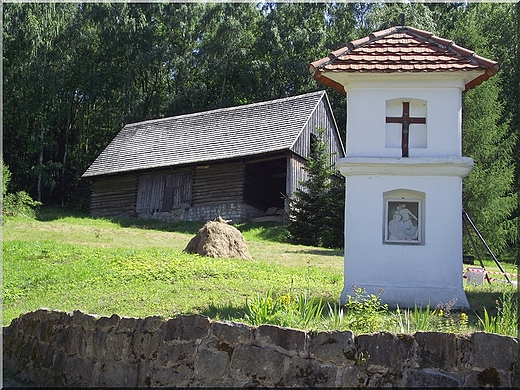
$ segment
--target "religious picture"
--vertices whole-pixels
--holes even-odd
[[[420,202],[403,200],[398,201],[388,200],[386,209],[387,215],[385,234],[385,242],[390,243],[420,243],[420,226],[419,217]]]

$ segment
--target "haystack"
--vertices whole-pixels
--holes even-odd
[[[209,221],[200,229],[195,237],[190,240],[184,251],[188,253],[197,253],[204,256],[219,258],[240,258],[252,260],[243,236],[239,230],[228,224],[218,215],[214,221]]]

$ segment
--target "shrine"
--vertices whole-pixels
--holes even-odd
[[[469,304],[462,286],[462,180],[473,169],[473,159],[462,156],[462,93],[478,85],[497,73],[499,65],[432,33],[405,26],[396,26],[355,41],[308,65],[308,70],[316,80],[346,95],[347,107],[346,155],[335,164],[346,178],[344,286],[340,301],[345,302],[354,289],[364,287],[367,293],[381,295],[382,302],[391,306],[407,307],[448,304],[455,308],[468,308]]]

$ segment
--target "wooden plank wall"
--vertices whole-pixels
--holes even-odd
[[[330,112],[327,107],[327,102],[323,98],[310,118],[304,130],[296,142],[292,149],[292,151],[301,156],[306,158],[309,156],[310,140],[310,135],[313,134],[317,135],[316,128],[323,128],[326,130],[324,136],[324,141],[328,144],[329,148],[328,153],[331,154],[331,164],[334,164],[338,158],[345,157],[341,145],[341,141],[338,135],[334,129],[334,120]]]
[[[136,209],[137,213],[147,213],[155,211],[162,211],[163,205],[165,182],[165,174],[148,174],[139,176],[137,200]]]
[[[305,161],[301,157],[294,155],[288,157],[286,186],[287,188],[287,195],[290,197],[293,192],[298,188],[300,188],[299,182],[307,180],[307,174],[304,169]]]
[[[225,202],[236,202],[241,203],[243,200],[245,165],[239,161],[237,163],[202,165],[196,167],[194,176],[192,198],[192,205],[197,206],[214,203]]]
[[[90,210],[90,214],[95,217],[104,216],[108,217],[115,216],[135,216],[138,179],[138,175],[133,173],[116,176],[102,177],[92,179],[92,192]]]
[[[170,211],[175,208],[189,207],[191,203],[192,179],[192,170],[183,169],[179,170],[158,171],[154,173],[140,175],[139,180],[136,210],[138,214],[145,213],[150,213],[158,211]]]

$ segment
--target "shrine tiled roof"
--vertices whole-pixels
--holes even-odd
[[[499,64],[493,61],[477,55],[472,51],[457,45],[452,41],[438,37],[428,32],[406,26],[397,26],[388,29],[372,33],[367,37],[352,41],[346,46],[331,53],[325,58],[315,61],[308,65],[308,70],[316,80],[341,92],[345,93],[342,85],[327,76],[327,72],[372,73],[437,72],[473,71],[482,73],[466,83],[466,90],[473,88],[498,72]]]

